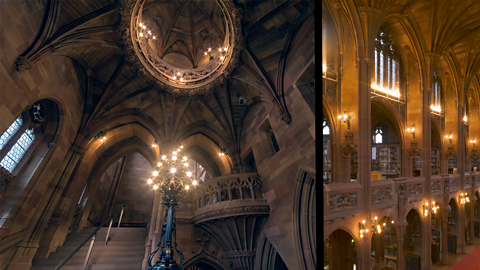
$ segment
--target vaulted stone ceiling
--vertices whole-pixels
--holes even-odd
[[[91,152],[85,155],[93,159],[84,162],[94,162],[103,151],[113,145],[120,149],[118,142],[128,143],[124,139],[132,136],[140,138],[147,144],[157,142],[161,148],[182,143],[187,138],[197,134],[207,138],[199,146],[209,153],[224,173],[241,170],[240,150],[243,119],[259,102],[265,102],[266,106],[275,106],[287,125],[291,120],[283,98],[284,65],[289,47],[299,45],[291,41],[297,31],[313,31],[313,0],[291,1],[233,1],[242,16],[241,22],[245,43],[239,59],[240,63],[224,83],[208,94],[194,97],[184,96],[174,96],[146,81],[134,65],[125,58],[123,41],[120,35],[121,14],[119,10],[120,4],[116,1],[103,0],[99,1],[50,1],[36,4],[39,13],[43,13],[43,19],[38,22],[39,29],[33,29],[35,40],[27,51],[21,53],[15,67],[20,71],[30,68],[49,55],[61,55],[72,59],[85,101],[85,110],[81,126],[74,145]],[[143,17],[158,37],[158,53],[165,61],[190,68],[203,64],[205,47],[215,48],[225,31],[218,8],[209,0],[193,0],[173,1],[149,0],[144,3]],[[103,130],[107,132],[107,141],[102,145],[93,142],[94,135]],[[221,159],[216,154],[224,147],[229,153],[230,159]],[[239,97],[247,98],[246,104],[240,105]]]

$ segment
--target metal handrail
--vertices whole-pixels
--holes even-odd
[[[106,218],[104,222],[103,222],[98,226],[97,226],[95,230],[72,251],[53,268],[53,270],[57,270],[61,268],[67,261],[73,257],[75,253],[79,250],[93,237],[92,241],[91,242],[89,250],[88,249],[86,260],[84,265],[84,269],[86,269],[90,254],[93,248],[93,244],[95,240],[96,233],[110,220],[114,221],[113,220],[114,217],[120,209],[122,210],[119,221],[118,227],[120,227],[121,217],[122,219],[123,214],[123,210],[126,204],[122,204],[119,208],[114,211],[111,215]],[[108,236],[112,222],[110,222],[109,230],[108,230],[107,234],[107,238],[105,242],[105,246],[107,244],[108,240]]]

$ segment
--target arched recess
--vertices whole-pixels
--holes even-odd
[[[397,246],[397,235],[398,231],[397,227],[392,219],[387,216],[385,216],[378,220],[378,224],[382,230],[380,234],[376,233],[372,235],[371,246],[372,254],[375,254],[375,262],[372,267],[375,269],[382,269],[385,267],[390,267],[387,269],[395,269],[396,265],[396,260],[392,260],[391,257],[396,257],[398,253]]]
[[[221,262],[221,261],[207,253],[203,248],[202,251],[198,254],[183,263],[182,268],[186,270],[229,270],[230,268]]]
[[[295,235],[294,234],[296,245],[297,255],[300,267],[301,270],[316,269],[317,264],[316,255],[316,181],[315,170],[308,168],[300,168],[298,174],[293,205],[294,220],[293,224]]]
[[[274,246],[265,235],[266,234],[262,233],[258,242],[256,255],[255,260],[254,269],[263,270],[288,270],[283,260],[277,250]],[[317,268],[312,268],[315,269]]]
[[[459,216],[458,209],[458,205],[455,199],[453,197],[449,202],[450,210],[447,219],[448,219],[447,224],[447,242],[448,252],[456,254],[457,252],[457,241],[458,241],[457,237],[459,234],[458,228]]]
[[[334,122],[330,111],[324,99],[324,106],[322,112],[322,116],[321,121],[326,124],[326,128],[322,126],[323,134],[323,161],[322,159],[323,167],[323,185],[328,184],[335,183],[334,179],[335,179],[334,175],[335,169],[334,171],[335,156],[333,151],[335,143],[335,137],[336,131],[334,127]]]
[[[381,97],[372,97],[371,108],[372,146],[372,172],[376,171],[381,172],[382,179],[397,178],[405,175],[405,159],[402,151],[403,139],[403,125],[398,114],[390,103]]]
[[[232,164],[231,160],[228,155],[222,156],[218,156],[222,149],[214,140],[214,139],[202,132],[193,133],[188,136],[181,141],[181,143],[184,147],[185,154],[191,158],[202,164],[210,173],[214,177],[222,175],[231,174],[232,172]]]
[[[406,219],[408,223],[404,236],[404,244],[403,248],[405,256],[406,261],[413,262],[420,264],[420,259],[422,255],[422,221],[421,217],[416,209],[412,209],[407,213]]]
[[[4,216],[8,214],[12,217],[16,215],[12,210],[19,210],[32,190],[38,192],[35,186],[38,181],[42,182],[41,174],[50,172],[45,168],[57,169],[56,164],[50,163],[49,165],[50,158],[57,147],[55,143],[59,142],[63,129],[64,121],[64,113],[62,103],[58,103],[51,99],[43,99],[37,101],[30,106],[19,116],[23,118],[24,123],[9,141],[2,150],[2,158],[13,148],[24,132],[28,129],[34,129],[35,138],[12,171],[8,180],[1,177],[3,192],[0,192],[0,216]],[[40,105],[40,115],[35,116],[33,110],[35,105]],[[1,226],[5,229],[7,226]]]
[[[441,162],[442,158],[441,151],[443,145],[442,144],[442,134],[443,134],[437,119],[433,117],[431,119],[432,123],[431,124],[431,174],[433,175],[437,175],[441,174],[442,170],[441,166],[442,166],[443,163]]]
[[[324,243],[324,266],[328,265],[329,269],[359,269],[355,268],[358,262],[356,261],[357,257],[358,244],[350,233],[343,229],[339,228],[332,232],[326,239]]]

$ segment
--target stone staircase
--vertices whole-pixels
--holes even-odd
[[[145,242],[148,232],[147,228],[112,228],[109,235],[110,239],[106,247],[104,243],[108,227],[99,229],[93,247],[86,270],[140,270],[145,250]],[[93,231],[96,228],[86,228],[78,233],[69,233],[63,246],[59,247],[56,252],[50,254],[49,259],[41,258],[34,258],[32,265],[31,270],[51,270]],[[82,270],[91,241],[89,241],[60,269],[65,270]]]

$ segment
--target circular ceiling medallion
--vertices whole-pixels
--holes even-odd
[[[214,88],[223,83],[238,64],[240,52],[244,48],[241,26],[241,13],[235,6],[232,0],[194,0],[172,1],[140,0],[122,0],[120,6],[122,30],[121,34],[124,44],[125,57],[137,67],[139,74],[144,76],[147,81],[175,95],[186,95],[193,96],[213,92]]]

